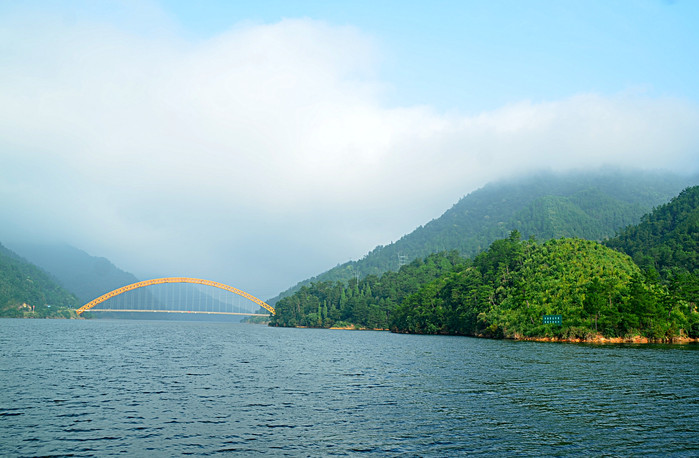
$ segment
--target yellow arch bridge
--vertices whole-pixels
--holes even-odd
[[[208,286],[233,293],[248,300],[253,302],[274,315],[276,310],[273,307],[256,297],[248,293],[228,285],[213,281],[195,278],[183,277],[168,277],[143,281],[124,286],[109,292],[91,301],[79,308],[76,312],[79,315],[88,310],[107,312],[152,312],[185,313],[220,314],[229,315],[268,316],[264,313],[243,312],[204,310],[195,311],[187,310],[158,309],[128,308],[124,307],[116,308],[93,308],[115,297],[134,290],[155,285],[178,283],[184,283]]]

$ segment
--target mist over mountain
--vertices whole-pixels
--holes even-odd
[[[486,185],[462,198],[441,216],[388,245],[377,247],[360,260],[347,262],[307,280],[301,282],[268,301],[272,304],[303,286],[315,281],[343,281],[397,270],[406,263],[444,250],[456,250],[464,256],[471,257],[486,249],[493,241],[506,237],[513,230],[518,230],[524,239],[532,237],[542,241],[562,237],[575,237],[598,241],[613,236],[626,226],[638,223],[641,217],[657,206],[666,203],[686,187],[699,183],[699,177],[659,171],[627,171],[615,169],[603,169],[595,171],[560,173],[542,172]]]
[[[74,309],[78,307],[78,300],[74,295],[62,288],[54,278],[43,270],[27,261],[14,252],[0,244],[0,316],[7,317],[21,317],[25,316],[38,317],[62,317],[67,318],[75,315]]]
[[[134,275],[118,268],[106,258],[93,256],[77,248],[64,244],[33,244],[25,243],[11,245],[13,250],[32,263],[43,269],[57,279],[61,286],[71,292],[83,303],[85,303],[114,289],[139,281]]]
[[[628,226],[618,235],[601,243],[576,237],[557,238],[545,241],[523,240],[516,229],[508,237],[494,241],[488,249],[469,259],[460,257],[456,251],[435,253],[407,264],[398,271],[347,282],[315,282],[276,302],[276,313],[269,323],[273,326],[290,326],[389,329],[395,332],[484,336],[498,338],[525,338],[597,341],[610,338],[629,341],[636,339],[667,342],[699,339],[699,275],[699,245],[699,185],[685,189],[668,203],[643,216],[640,224]],[[555,327],[547,317],[556,316]]]
[[[545,172],[489,184],[463,197],[441,216],[386,246],[378,246],[360,260],[347,262],[296,285],[268,301],[272,304],[297,290],[303,285],[319,281],[342,281],[395,271],[413,260],[446,250],[457,250],[462,256],[471,257],[486,249],[493,241],[506,237],[513,230],[518,230],[524,239],[533,237],[541,241],[564,237],[576,237],[599,241],[612,237],[627,226],[638,223],[643,215],[668,201],[688,186],[699,183],[699,176],[688,177],[666,172],[606,170],[591,172],[576,172],[561,174]],[[49,273],[62,287],[71,292],[83,303],[119,287],[139,281],[134,275],[118,268],[106,258],[93,256],[77,248],[65,244],[31,243],[25,241],[11,244],[11,248],[22,257]]]

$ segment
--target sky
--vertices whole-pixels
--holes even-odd
[[[543,169],[561,171],[609,166],[667,170],[680,173],[699,173],[699,2],[686,0],[573,1],[254,1],[0,1],[0,243],[35,241],[66,243],[103,258],[143,279],[166,276],[198,277],[226,283],[266,300],[300,281],[394,241],[438,216],[464,196],[489,182]]]

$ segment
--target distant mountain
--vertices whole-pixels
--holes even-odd
[[[74,317],[79,301],[76,297],[64,289],[48,274],[10,250],[0,244],[0,316],[7,317]]]
[[[139,281],[135,276],[116,267],[106,258],[92,256],[83,251],[68,245],[25,244],[11,246],[15,251],[28,260],[53,275],[64,288],[70,291],[84,303],[115,289]]]
[[[432,253],[448,250],[456,250],[469,258],[488,248],[493,241],[507,237],[512,230],[518,230],[524,238],[534,237],[539,240],[566,237],[577,237],[597,241],[614,236],[616,232],[629,225],[637,223],[643,215],[659,205],[666,203],[683,189],[699,182],[699,177],[686,177],[664,172],[626,172],[615,170],[602,170],[595,172],[580,172],[563,174],[541,173],[523,178],[490,184],[464,197],[440,217],[420,227],[390,245],[377,247],[360,260],[347,262],[315,277],[301,282],[267,302],[273,304],[282,297],[288,296],[304,285],[319,281],[347,281],[355,276],[378,275],[387,271],[394,271],[411,260],[425,257]]]

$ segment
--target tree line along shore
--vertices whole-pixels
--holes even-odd
[[[553,239],[542,242],[532,239],[522,240],[518,231],[512,231],[509,237],[494,241],[488,249],[472,258],[465,258],[455,251],[440,252],[416,260],[396,271],[343,282],[315,282],[278,301],[270,325],[330,328],[389,329],[394,332],[457,335],[530,340],[553,340],[603,342],[696,342],[699,337],[699,273],[697,269],[699,253],[699,187],[690,187],[670,202],[643,217],[639,224],[628,227],[612,238],[601,242],[572,238]],[[545,323],[543,316],[561,315],[561,323]]]

